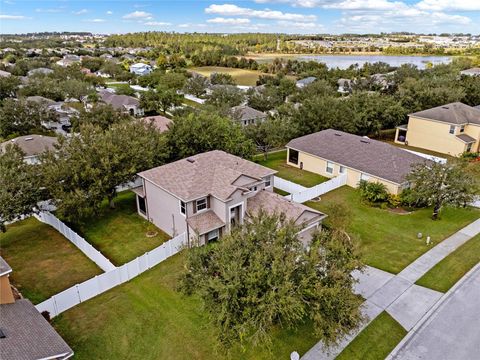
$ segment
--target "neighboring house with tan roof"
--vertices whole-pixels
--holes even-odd
[[[8,145],[16,145],[23,151],[24,155],[24,161],[28,164],[34,165],[39,163],[38,157],[43,153],[49,150],[53,150],[55,149],[54,145],[57,144],[57,138],[48,136],[32,134],[18,137],[4,142],[0,144],[0,149],[2,152],[5,151]]]
[[[136,98],[131,96],[123,95],[118,95],[112,92],[105,90],[101,90],[99,94],[101,101],[107,104],[112,106],[113,108],[122,112],[127,113],[133,116],[144,116],[144,110],[140,106],[140,101]]]
[[[6,261],[0,256],[0,359],[5,360],[36,359],[50,359],[62,360],[67,359],[73,356],[73,351],[29,300],[22,298],[20,294],[12,288],[9,277],[12,270]]]
[[[158,115],[154,116],[150,116],[139,119],[147,124],[152,123],[157,130],[161,133],[162,133],[168,130],[170,125],[173,121],[170,119],[164,116]]]
[[[424,158],[389,144],[379,141],[331,129],[328,129],[291,140],[287,145],[287,164],[296,167],[330,178],[345,174],[347,178],[347,185],[356,188],[361,180],[383,183],[391,194],[398,194],[409,185],[405,177],[411,172],[413,165],[426,162]]]
[[[230,111],[232,118],[237,121],[243,126],[255,124],[263,121],[267,118],[267,114],[250,107],[246,105],[240,105],[231,108]]]
[[[454,156],[458,156],[465,152],[480,152],[480,109],[475,108],[459,102],[456,102],[417,112],[409,115],[408,125],[402,125],[396,128],[395,142],[406,145],[425,149]]]
[[[325,215],[304,205],[293,203],[273,192],[274,175],[276,171],[222,151],[217,150],[200,154],[139,173],[142,182],[141,186],[133,189],[137,196],[137,205],[139,214],[173,237],[186,231],[190,240],[198,239],[200,245],[219,238],[237,224],[241,224],[262,208],[271,213],[276,211],[285,213],[287,217],[303,228],[299,236],[307,242],[311,232],[319,226]]]

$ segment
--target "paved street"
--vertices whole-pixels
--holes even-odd
[[[395,352],[391,354],[390,359],[414,360],[423,359],[448,360],[456,359],[467,360],[480,359],[480,264],[475,269],[450,293],[448,293],[445,299],[418,327],[411,332]]]

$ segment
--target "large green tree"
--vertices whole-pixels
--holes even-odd
[[[233,230],[231,234],[224,236],[218,244],[193,248],[188,251],[186,269],[181,280],[181,288],[188,294],[198,294],[217,329],[220,340],[228,346],[236,342],[251,342],[255,345],[269,345],[271,340],[271,333],[274,328],[293,328],[307,321],[313,322],[316,334],[327,343],[331,343],[355,327],[361,318],[359,307],[363,300],[352,292],[354,281],[350,272],[361,267],[354,245],[344,233],[325,230],[315,235],[311,246],[307,249],[299,240],[297,234],[299,228],[280,214],[268,215],[262,212],[249,222]]]
[[[111,125],[127,120],[134,120],[131,116],[127,114],[114,109],[111,105],[100,103],[95,103],[92,108],[87,111],[82,109],[79,113],[72,117],[71,121],[74,131],[77,131],[81,126],[89,124],[93,125],[98,126],[104,130],[108,129]]]
[[[6,77],[2,77],[0,80],[0,100],[2,100],[9,97],[14,97],[18,88],[20,84],[20,81],[18,77],[11,75],[13,76]]]
[[[208,97],[206,102],[208,105],[212,105],[219,108],[226,107],[233,107],[241,104],[245,100],[245,95],[243,91],[232,85],[227,85],[225,86],[215,87],[211,93]]]
[[[4,152],[0,151],[0,232],[6,231],[5,223],[16,219],[23,215],[28,215],[32,213],[37,204],[41,199],[41,192],[38,178],[38,166],[30,165],[26,164],[23,160],[24,154],[17,145],[8,144]]]
[[[446,164],[436,163],[417,164],[407,178],[412,185],[411,192],[411,197],[421,203],[425,203],[433,207],[432,219],[436,220],[443,205],[458,206],[465,206],[472,201],[476,190],[475,180],[473,176],[465,170],[466,164],[462,161],[450,161]]]

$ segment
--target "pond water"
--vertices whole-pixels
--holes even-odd
[[[302,55],[297,57],[298,60],[308,61],[312,60],[324,63],[330,68],[336,68],[345,69],[354,64],[358,64],[360,67],[365,63],[383,62],[395,67],[410,63],[417,66],[420,69],[424,69],[428,63],[432,63],[434,65],[443,64],[447,64],[451,62],[451,57],[445,56],[398,56],[376,55]]]

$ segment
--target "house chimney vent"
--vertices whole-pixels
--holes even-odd
[[[194,163],[195,161],[195,159],[191,157],[186,159],[189,163]]]

